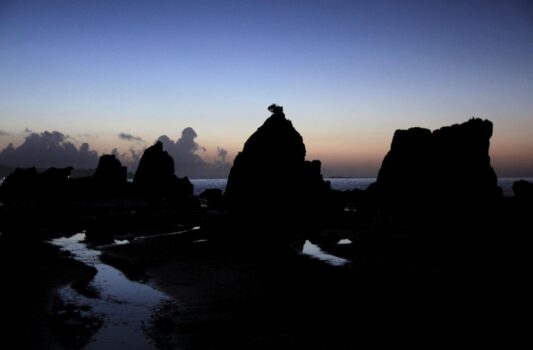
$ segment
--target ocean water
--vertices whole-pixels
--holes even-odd
[[[371,183],[375,182],[375,178],[326,178],[325,180],[330,181],[332,189],[341,191],[354,189],[355,188],[363,190],[367,188]],[[227,183],[227,179],[190,179],[190,180],[194,187],[194,194],[197,195],[201,193],[205,190],[211,188],[215,188],[224,191]]]
[[[356,189],[364,190],[377,179],[373,178],[325,178],[325,180],[329,181],[332,189],[342,191]],[[194,187],[194,195],[198,195],[207,189],[214,188],[224,191],[227,183],[227,179],[190,179],[190,180]],[[533,177],[503,177],[498,179],[498,185],[502,188],[504,196],[513,196],[512,186],[514,182],[522,179],[533,183]],[[0,185],[2,184],[4,179],[0,177]]]
[[[325,180],[330,182],[332,189],[342,191],[356,189],[365,190],[371,183],[375,182],[376,178],[325,178]],[[224,191],[227,183],[227,179],[192,179],[190,180],[194,187],[194,194],[197,195],[201,193],[206,189],[211,188],[216,188]],[[501,178],[498,178],[498,184],[502,189],[504,196],[514,196],[512,189],[512,186],[514,182],[522,179],[528,181],[533,182],[533,178],[505,177]]]

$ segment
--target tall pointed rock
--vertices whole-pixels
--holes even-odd
[[[311,162],[305,160],[306,150],[302,137],[293,126],[291,121],[286,119],[282,106],[272,105],[267,109],[273,114],[255,131],[246,142],[242,151],[237,156],[229,175],[225,197],[233,208],[258,208],[278,210],[298,210],[316,206],[318,200],[329,189],[329,185],[324,181],[320,172],[321,162],[316,160]]]
[[[167,152],[163,150],[163,144],[158,140],[156,143],[145,150],[140,160],[139,165],[134,177],[133,183],[141,194],[153,197],[173,198],[192,195],[193,191],[193,187],[187,177],[181,179],[175,176],[174,162],[173,158]]]

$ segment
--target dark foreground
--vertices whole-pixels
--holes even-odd
[[[471,325],[484,325],[486,331],[515,323],[523,326],[528,323],[515,322],[532,311],[533,257],[529,206],[516,208],[510,199],[497,210],[488,213],[443,215],[387,214],[380,212],[349,214],[320,227],[307,227],[301,230],[279,227],[288,234],[287,239],[271,241],[253,236],[253,231],[245,238],[216,229],[217,214],[206,212],[174,216],[176,222],[144,214],[146,222],[154,228],[135,229],[126,226],[114,232],[88,235],[97,247],[112,239],[168,232],[185,220],[188,227],[210,223],[200,230],[191,230],[179,235],[140,239],[126,245],[104,248],[103,261],[118,268],[132,278],[154,285],[175,299],[156,309],[146,329],[146,334],[158,349],[249,349],[351,349],[367,342],[391,341],[390,334],[400,334],[403,339],[419,339],[427,332],[450,336],[478,334]],[[84,288],[94,272],[91,268],[70,258],[46,242],[52,237],[77,232],[61,228],[28,233],[5,232],[0,236],[2,329],[1,349],[20,348],[81,348],[98,329],[102,320],[82,318],[77,306],[61,305],[55,296],[57,288],[70,284]],[[320,245],[326,252],[352,261],[344,266],[333,266],[297,253],[306,238]],[[105,223],[117,228],[130,219],[119,217]],[[352,244],[336,245],[343,238],[351,239]],[[521,327],[513,329],[520,335]]]

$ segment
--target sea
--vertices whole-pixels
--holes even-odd
[[[326,181],[329,181],[332,189],[342,191],[356,189],[364,190],[372,183],[376,181],[376,178],[352,178],[337,177],[333,178],[325,178]],[[194,194],[197,195],[203,192],[205,189],[214,188],[224,191],[227,183],[227,179],[190,179],[190,180],[194,187]],[[504,196],[515,196],[512,190],[512,186],[514,182],[522,179],[528,181],[533,182],[533,178],[529,177],[522,178],[518,177],[503,177],[498,179],[498,184],[502,189]]]
[[[356,189],[364,190],[372,183],[377,179],[373,178],[325,178],[325,180],[330,182],[332,189],[342,191]],[[211,188],[215,188],[224,191],[227,183],[227,179],[190,179],[190,180],[194,187],[194,194],[197,195],[201,193],[206,189]]]
[[[330,182],[332,189],[342,191],[356,189],[364,190],[372,183],[376,181],[376,178],[364,178],[337,177],[333,178],[325,178],[325,180]],[[212,188],[224,191],[228,180],[224,178],[219,179],[190,179],[190,180],[194,187],[194,195],[198,195],[207,189],[211,189]],[[512,186],[515,181],[522,180],[533,182],[533,177],[502,177],[498,179],[498,184],[502,189],[504,196],[513,196]],[[4,179],[0,177],[0,185],[2,185]]]

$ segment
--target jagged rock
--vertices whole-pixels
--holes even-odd
[[[204,190],[199,196],[199,199],[204,202],[206,207],[210,209],[218,209],[222,207],[223,205],[223,194],[222,190],[214,188]]]
[[[252,134],[246,142],[242,151],[237,156],[229,175],[226,190],[224,196],[231,206],[237,208],[258,208],[280,210],[297,210],[316,206],[319,200],[329,189],[329,184],[324,181],[320,172],[321,162],[316,160],[311,162],[305,161],[306,149],[301,136],[292,125],[291,121],[286,119],[281,106],[271,105],[268,109],[273,113],[256,132]]]
[[[119,160],[113,155],[101,155],[98,165],[93,175],[89,178],[75,179],[71,181],[71,185],[73,193],[77,194],[79,198],[89,199],[90,198],[118,198],[128,196],[127,168],[123,166]]]
[[[384,159],[375,184],[371,187],[370,191],[395,200],[416,202],[427,201],[446,203],[455,202],[459,205],[463,203],[479,202],[497,199],[501,194],[501,190],[497,185],[497,177],[490,163],[489,150],[489,141],[493,131],[493,126],[490,121],[473,118],[466,122],[441,128],[432,132],[426,129],[418,128],[413,128],[406,130],[397,130],[394,135],[390,150]]]
[[[68,194],[67,188],[69,176],[73,167],[59,168],[50,168],[42,173],[38,173],[35,167],[25,169],[16,168],[15,171],[6,178],[0,189],[0,199],[4,201],[18,201],[37,200],[58,201],[64,199]]]
[[[99,160],[99,162],[94,174],[93,175],[93,179],[98,185],[108,187],[118,187],[122,186],[127,183],[127,167],[123,166],[120,161],[116,159],[115,155],[102,155]]]
[[[139,165],[134,177],[133,184],[141,194],[152,197],[175,199],[180,197],[191,196],[193,192],[193,186],[187,177],[181,178],[176,177],[174,170],[174,162],[171,156],[167,152],[163,150],[162,142],[158,141],[152,146],[147,148],[144,152],[140,160]]]
[[[512,188],[516,198],[523,200],[533,201],[533,183],[524,180],[514,181]]]
[[[0,188],[0,200],[5,201],[10,201],[19,198],[27,198],[35,194],[37,187],[37,183],[39,175],[35,167],[24,169],[16,168],[14,172],[7,176]]]
[[[401,196],[408,195],[409,193],[417,195],[424,192],[428,187],[431,181],[431,176],[433,166],[431,163],[432,153],[431,149],[432,141],[432,134],[430,130],[416,127],[405,130],[397,130],[395,131],[390,150],[385,157],[378,175],[377,181],[380,191],[388,194],[392,196]]]

